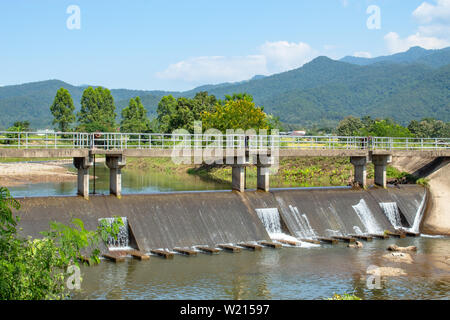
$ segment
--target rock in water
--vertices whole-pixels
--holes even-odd
[[[363,248],[363,246],[362,242],[358,241],[357,240],[355,244],[349,244],[348,247],[351,248]]]
[[[404,252],[413,251],[417,251],[417,247],[416,246],[400,247],[396,245],[390,245],[387,249],[387,250],[397,252]]]
[[[405,263],[412,264],[413,262],[413,260],[410,254],[401,252],[393,252],[382,256],[385,259],[387,259],[393,262]]]
[[[367,271],[367,274],[375,275],[380,276],[406,276],[407,274],[404,270],[400,268],[384,267],[377,267],[379,268],[372,269]]]

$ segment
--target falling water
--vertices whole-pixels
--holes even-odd
[[[262,209],[256,209],[258,216],[262,222],[269,235],[271,239],[276,240],[288,240],[298,242],[298,239],[286,234],[282,232],[280,216],[277,208],[264,208]]]
[[[280,217],[277,208],[268,208],[266,209],[256,209],[258,216],[262,222],[266,229],[269,234],[280,233],[282,233],[281,226]]]
[[[128,222],[126,217],[122,217],[123,224],[124,225],[119,228],[119,232],[117,235],[117,239],[114,238],[116,237],[109,236],[107,241],[107,245],[110,251],[111,250],[120,250],[129,249],[129,239]],[[99,219],[99,221],[104,220],[110,225],[115,221],[115,218],[105,218],[103,219]]]
[[[311,238],[316,238],[317,236],[314,230],[311,226],[309,222],[309,221],[308,217],[304,214],[302,216],[306,222],[308,227],[309,234]]]
[[[383,203],[380,203],[380,206],[383,210],[385,214],[394,228],[398,229],[402,228],[402,226],[400,214],[398,206],[396,202],[387,202]]]
[[[353,226],[354,232],[358,235],[363,235],[363,233],[361,229],[357,226]]]
[[[420,229],[419,231],[421,221],[423,216],[424,210],[425,212],[424,207],[426,200],[426,194],[424,194],[422,201],[417,211],[414,222],[412,227],[407,230],[414,233],[420,233]]]
[[[363,224],[365,228],[367,233],[372,234],[383,232],[383,231],[378,225],[370,209],[364,199],[360,199],[362,200],[356,205],[352,206],[355,211]]]
[[[316,234],[313,228],[312,228],[306,215],[299,212],[297,207],[292,207],[294,206],[290,205],[289,206],[290,211],[296,222],[297,230],[294,230],[296,236],[300,238],[315,238]]]

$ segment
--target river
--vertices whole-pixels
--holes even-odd
[[[195,257],[176,256],[172,261],[153,256],[147,261],[139,261],[129,258],[124,262],[116,264],[103,260],[100,265],[91,267],[82,267],[82,281],[81,291],[71,294],[74,299],[289,299],[328,299],[335,293],[347,293],[354,294],[364,299],[450,299],[450,265],[442,262],[442,258],[450,257],[450,238],[421,236],[416,238],[377,240],[364,243],[364,249],[348,249],[345,244],[300,248],[265,249],[260,252],[244,250],[240,253],[223,252],[212,256],[200,253]],[[169,174],[153,170],[142,171],[136,170],[124,170],[123,175],[123,193],[147,193],[192,190],[218,190],[229,189],[229,185],[206,181],[195,176],[184,174]],[[14,197],[33,196],[72,195],[76,194],[76,182],[59,182],[53,183],[29,184],[10,188]],[[382,277],[380,289],[370,289],[367,285],[367,268],[372,265],[402,268],[408,275],[397,277]],[[414,264],[387,262],[380,257],[386,253],[387,246],[394,243],[403,246],[416,245],[419,251],[413,254]],[[96,192],[105,194],[109,192],[108,178],[109,171],[100,163],[96,169]],[[90,189],[94,190],[92,178]]]

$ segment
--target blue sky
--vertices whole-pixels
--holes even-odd
[[[450,46],[450,0],[308,0],[280,0],[276,1],[252,0],[194,0],[188,1],[116,0],[112,1],[94,0],[1,0],[0,5],[0,86],[50,79],[59,79],[76,85],[85,84],[101,85],[112,88],[184,90],[203,84],[245,80],[256,74],[273,74],[298,67],[321,54],[337,59],[347,55],[378,56],[407,50],[410,46],[419,45],[430,49]],[[67,21],[71,15],[66,12],[71,4],[80,8],[80,29],[68,30]],[[369,29],[366,22],[372,14],[367,14],[368,7],[373,5],[380,9],[380,29]]]

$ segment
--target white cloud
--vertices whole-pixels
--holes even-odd
[[[274,72],[280,72],[300,67],[307,62],[314,58],[318,54],[307,44],[302,42],[296,43],[290,43],[286,41],[280,41],[276,42],[267,42],[261,46],[260,50],[263,56],[266,58],[269,71]]]
[[[436,5],[431,4],[427,2],[423,2],[413,13],[413,16],[421,23],[429,23],[442,21],[446,22],[450,22],[450,0],[437,0]]]
[[[247,80],[256,74],[267,74],[265,57],[260,55],[248,55],[250,56],[238,57],[208,56],[191,58],[171,65],[165,70],[157,73],[158,78],[174,80],[179,79],[188,82],[194,83],[205,82],[212,83]]]
[[[299,67],[314,58],[318,54],[308,44],[300,42],[298,43],[292,43],[285,41],[280,41],[276,42],[267,42],[260,46],[258,54],[252,55],[232,57],[218,56],[207,56],[190,58],[170,65],[163,71],[156,74],[160,79],[179,80],[195,84],[204,83],[212,83],[229,82],[246,80],[257,74],[265,75],[285,71]]]
[[[431,24],[433,25],[429,25],[419,26],[418,31],[418,33],[424,36],[432,37],[432,36],[444,38],[448,38],[450,34],[450,23],[449,25],[439,24]]]
[[[401,38],[398,34],[394,32],[390,32],[384,37],[386,44],[388,48],[391,53],[395,53],[407,51],[410,47],[419,46],[426,49],[440,49],[449,46],[450,44],[448,40],[435,37],[428,37],[424,36],[419,33],[414,34],[409,36],[405,38]]]
[[[356,52],[352,55],[355,57],[368,58],[372,58],[372,54],[369,52]]]
[[[417,32],[404,38],[400,37],[399,33],[391,32],[385,35],[384,39],[388,49],[392,53],[396,53],[405,51],[414,46],[419,46],[428,49],[439,49],[450,46],[450,0],[436,0],[434,5],[424,1],[412,14],[420,24],[418,27]]]

